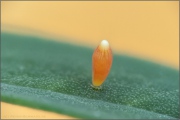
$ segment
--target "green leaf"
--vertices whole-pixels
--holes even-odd
[[[2,33],[1,36],[1,51],[1,57],[2,61],[1,66],[1,97],[2,101],[31,107],[61,113],[80,118],[116,118],[127,119],[125,118],[134,119],[158,119],[162,118],[167,119],[179,118],[179,74],[178,70],[174,69],[154,63],[123,55],[114,54],[112,69],[107,79],[103,85],[103,90],[94,90],[91,86],[91,59],[93,50],[89,48],[48,40],[44,40],[41,38],[26,36],[22,36],[6,33]]]

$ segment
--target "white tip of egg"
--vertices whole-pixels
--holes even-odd
[[[109,44],[107,40],[102,40],[100,44],[101,48],[106,49],[110,48],[109,47]]]

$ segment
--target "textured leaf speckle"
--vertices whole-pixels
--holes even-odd
[[[114,59],[111,71],[107,79],[103,85],[103,89],[98,91],[92,89],[91,84],[91,60],[93,50],[87,48],[58,42],[54,42],[33,37],[25,36],[21,36],[3,33],[1,37],[2,42],[1,49],[2,59],[1,74],[2,85],[1,83],[2,95],[2,101],[38,108],[74,116],[81,118],[127,118],[136,119],[134,118],[154,119],[167,118],[165,119],[179,118],[179,75],[178,71],[164,66],[142,60],[122,55],[114,55]]]

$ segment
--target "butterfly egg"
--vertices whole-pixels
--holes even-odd
[[[99,89],[103,83],[106,79],[110,71],[110,70],[112,63],[112,52],[109,44],[107,40],[102,40],[101,42],[95,50],[92,57],[92,84],[93,88],[95,88]]]

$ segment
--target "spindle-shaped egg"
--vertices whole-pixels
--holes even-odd
[[[103,83],[106,79],[110,71],[112,63],[113,58],[112,56],[112,52],[109,44],[107,40],[102,40],[101,42],[95,50],[92,57],[92,85],[93,87],[98,89]]]

